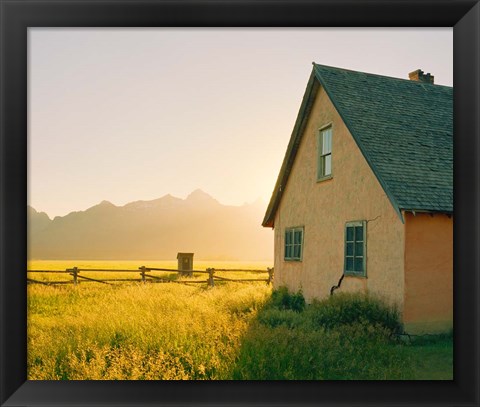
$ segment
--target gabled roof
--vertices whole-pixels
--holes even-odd
[[[193,258],[194,254],[195,253],[190,253],[178,252],[177,255],[177,260],[180,257],[192,256]]]
[[[262,226],[273,226],[274,217],[290,173],[310,110],[319,87],[323,87],[331,100],[400,217],[402,210],[408,210],[453,213],[453,88],[409,80],[388,77],[314,64],[313,68],[281,169]]]

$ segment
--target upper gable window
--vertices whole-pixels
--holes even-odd
[[[332,174],[332,127],[330,126],[320,130],[318,138],[318,155],[317,176],[317,180],[319,180],[331,178]]]

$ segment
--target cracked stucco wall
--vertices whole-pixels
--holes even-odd
[[[348,221],[373,219],[367,225],[367,278],[346,277],[337,293],[348,291],[367,291],[378,294],[390,302],[398,305],[401,311],[403,306],[404,272],[404,226],[348,130],[324,90],[320,87],[315,99],[292,170],[275,217],[275,255],[274,260],[275,274],[274,287],[286,285],[292,290],[302,289],[307,301],[328,296],[332,286],[337,284],[343,272],[344,240],[344,225]],[[317,135],[318,129],[330,123],[333,129],[332,152],[332,179],[320,182],[316,181],[317,161]],[[284,233],[285,227],[304,226],[304,237],[303,260],[299,262],[284,261]]]

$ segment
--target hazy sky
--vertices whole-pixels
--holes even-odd
[[[71,29],[29,28],[29,180],[28,203],[38,210],[47,212],[51,217],[90,207],[105,199],[120,206],[130,201],[156,199],[168,193],[183,198],[196,188],[201,188],[224,204],[239,205],[261,198],[267,203],[270,198],[312,67],[311,62],[408,79],[408,72],[420,68],[435,75],[435,83],[452,86],[453,74],[453,29],[161,29]]]

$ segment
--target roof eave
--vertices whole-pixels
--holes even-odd
[[[274,220],[287,181],[298,149],[305,122],[305,118],[308,117],[312,103],[313,96],[318,88],[318,83],[315,79],[314,69],[313,68],[310,77],[306,87],[302,101],[284,158],[282,164],[275,186],[261,226],[274,228]]]
[[[406,208],[402,208],[402,211],[405,212],[419,213],[438,214],[453,215],[453,210],[446,210],[426,209],[418,209]]]

